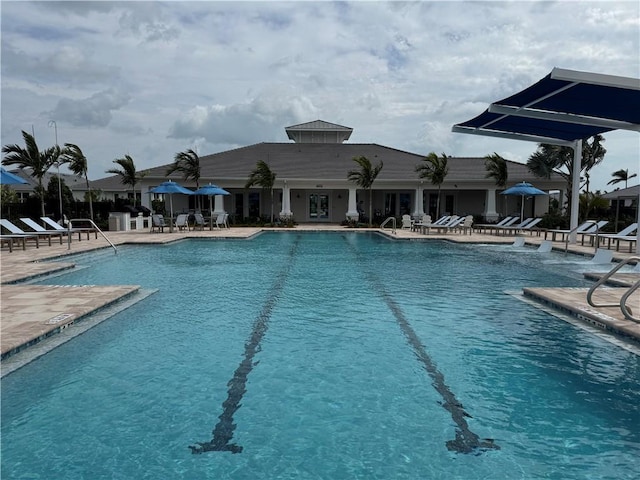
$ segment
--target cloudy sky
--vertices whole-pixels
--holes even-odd
[[[283,127],[319,119],[354,128],[350,143],[376,143],[420,154],[435,152],[456,156],[482,156],[495,152],[509,159],[525,163],[537,144],[451,133],[452,125],[472,118],[487,108],[488,104],[519,91],[545,76],[554,67],[640,78],[640,5],[637,1],[445,2],[423,1],[414,2],[208,1],[182,2],[32,2],[3,0],[1,4],[1,128],[2,144],[23,144],[20,130],[33,131],[41,149],[55,144],[55,122],[59,143],[78,143],[88,158],[90,179],[104,178],[114,159],[129,153],[139,169],[170,163],[177,152],[192,148],[204,155],[264,141],[288,142]],[[606,162],[592,171],[591,188],[608,190],[612,172],[624,167],[635,173],[640,169],[640,134],[620,131],[605,135]]]

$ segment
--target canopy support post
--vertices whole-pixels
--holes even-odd
[[[571,200],[570,229],[571,231],[569,240],[571,244],[576,244],[577,240],[577,234],[576,230],[578,226],[579,208],[579,198],[580,178],[582,158],[582,140],[575,140],[573,146],[574,154],[573,161],[572,184]]]

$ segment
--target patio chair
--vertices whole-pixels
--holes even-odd
[[[430,231],[430,228],[432,224],[431,220],[431,216],[427,214],[423,214],[421,218],[418,222],[414,222],[412,228],[412,230],[417,230],[424,234],[426,230],[427,231]]]
[[[222,213],[217,216],[215,226],[216,224],[216,228],[220,229],[221,228],[229,228],[228,220],[228,216],[230,216],[226,213]]]
[[[188,232],[189,228],[189,225],[188,221],[189,215],[187,214],[179,214],[176,219],[175,222],[175,227],[177,227],[179,231],[186,229]]]
[[[92,227],[76,227],[66,228],[50,218],[45,216],[40,218],[45,224],[51,227],[54,231],[68,233],[70,229],[72,233],[78,233],[78,240],[81,241],[82,239],[82,234],[86,233],[88,241],[90,238],[90,233],[94,232],[96,240],[98,237],[98,233],[96,228]]]
[[[62,246],[62,234],[59,232],[48,231],[42,232],[26,232],[21,229],[10,221],[6,219],[0,219],[0,225],[10,232],[14,235],[26,236],[25,235],[31,236],[46,237],[48,240],[49,246],[51,246],[51,238],[55,236],[60,237],[60,243]]]
[[[410,215],[406,214],[402,215],[402,224],[401,229],[412,229],[413,221]]]
[[[151,232],[157,231],[158,232],[164,232],[164,228],[169,226],[165,223],[165,221],[163,215],[157,214],[153,214],[152,217],[151,228]]]
[[[473,225],[473,216],[471,215],[467,215],[463,220],[462,222],[457,224],[455,228],[456,230],[461,231],[465,234],[468,232],[466,231],[468,231],[470,235],[473,231],[472,227]]]
[[[204,230],[205,224],[206,223],[204,217],[201,213],[195,213],[194,216],[194,229],[199,228],[197,229]]]

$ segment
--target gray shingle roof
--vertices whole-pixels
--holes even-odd
[[[360,168],[353,160],[354,157],[365,156],[375,165],[381,161],[385,164],[376,181],[416,181],[418,177],[414,167],[421,163],[424,156],[375,144],[364,144],[261,143],[201,157],[201,178],[221,182],[225,179],[247,179],[259,160],[265,160],[280,179],[346,180],[348,171]],[[450,157],[449,162],[449,172],[445,183],[487,182],[483,157]],[[508,161],[509,183],[524,181],[539,183],[540,179],[531,174],[524,164]],[[145,170],[147,180],[154,178],[167,178],[166,172],[171,163]],[[560,176],[554,175],[551,180],[561,180]],[[180,179],[180,175],[174,174],[171,178]]]

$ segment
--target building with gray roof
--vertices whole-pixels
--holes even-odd
[[[274,212],[278,217],[292,217],[299,222],[323,222],[338,223],[348,219],[357,219],[359,215],[358,204],[369,206],[368,192],[359,188],[347,179],[349,170],[359,170],[354,157],[366,156],[374,166],[382,161],[383,167],[372,188],[373,209],[379,217],[398,216],[408,214],[418,217],[425,212],[435,216],[438,187],[418,177],[415,167],[423,162],[424,155],[375,144],[346,143],[352,132],[351,128],[317,120],[285,128],[289,143],[275,143],[265,142],[200,157],[201,173],[200,186],[211,182],[229,191],[232,195],[215,197],[214,215],[225,212],[237,220],[270,215],[271,205],[270,195],[257,187],[245,189],[245,185],[257,162],[263,159],[276,175]],[[501,196],[493,179],[487,178],[484,157],[451,157],[448,162],[449,172],[441,186],[441,213],[482,215],[489,221],[512,212],[519,212],[519,198]],[[194,181],[186,181],[177,173],[167,176],[170,163],[145,170],[139,186],[142,204],[151,207],[151,201],[163,197],[147,194],[148,190],[170,178],[188,188],[196,188]],[[566,189],[566,182],[557,174],[546,180],[536,177],[522,164],[508,160],[509,185],[526,180],[545,191]],[[102,189],[103,195],[132,195],[131,191],[119,183],[119,177],[113,176],[92,182],[92,188]],[[526,199],[525,211],[533,215],[540,215],[548,210],[548,197]],[[196,203],[197,199],[174,195],[174,211],[187,211],[209,202]]]

